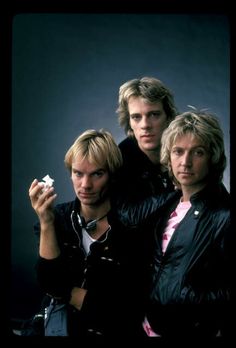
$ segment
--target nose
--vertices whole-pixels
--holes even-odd
[[[91,187],[91,179],[88,177],[90,176],[84,175],[82,179],[81,184],[82,187],[87,189]]]
[[[150,127],[151,126],[149,117],[146,116],[148,115],[142,115],[141,122],[141,128],[145,129]]]
[[[192,162],[192,157],[190,153],[186,151],[181,158],[181,164],[184,166],[189,166],[187,167],[191,166]]]

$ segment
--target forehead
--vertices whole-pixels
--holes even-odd
[[[141,109],[150,110],[163,110],[163,104],[161,100],[154,103],[151,103],[145,99],[139,96],[140,97],[131,96],[128,101],[128,106],[129,110],[138,111]]]
[[[107,171],[106,170],[106,168],[105,163],[99,162],[101,163],[98,163],[94,161],[89,161],[89,159],[87,158],[83,158],[80,156],[76,156],[72,163],[72,169],[83,172],[91,173],[94,172],[101,170]]]
[[[192,147],[200,146],[204,146],[206,145],[202,139],[194,133],[188,132],[187,133],[179,135],[175,138],[173,142],[173,146],[177,146],[186,145],[186,144]]]

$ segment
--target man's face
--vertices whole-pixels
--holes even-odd
[[[171,165],[172,171],[175,177],[180,184],[183,191],[187,191],[189,195],[199,191],[205,186],[208,179],[210,160],[209,150],[200,138],[191,133],[187,133],[183,135],[178,137],[173,145],[171,149],[170,156]]]
[[[139,147],[143,152],[147,154],[151,151],[159,151],[160,147],[160,143],[162,134],[164,130],[168,125],[167,116],[163,108],[163,105],[161,101],[157,102],[154,104],[147,103],[143,98],[139,97],[130,97],[128,104],[128,108],[130,117],[130,125],[134,133],[134,135],[138,143]]]
[[[72,164],[72,168],[71,177],[73,184],[74,190],[76,194],[82,205],[98,205],[106,199],[109,186],[109,174],[106,168],[95,165],[90,163],[87,159],[81,160],[81,158],[77,157]]]

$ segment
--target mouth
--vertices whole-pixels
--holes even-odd
[[[144,139],[151,139],[155,136],[151,134],[144,134],[146,135],[141,135],[141,138]]]
[[[151,133],[143,133],[141,136],[141,137],[152,136],[154,135]]]
[[[80,192],[79,195],[81,198],[88,198],[86,199],[91,198],[95,195],[91,193],[84,193]]]
[[[186,176],[191,176],[194,174],[190,172],[180,172],[179,175]]]

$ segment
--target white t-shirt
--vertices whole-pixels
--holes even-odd
[[[90,247],[92,243],[96,241],[96,239],[93,239],[86,230],[85,228],[82,228],[82,234],[83,236],[82,243],[87,255],[90,251]]]

